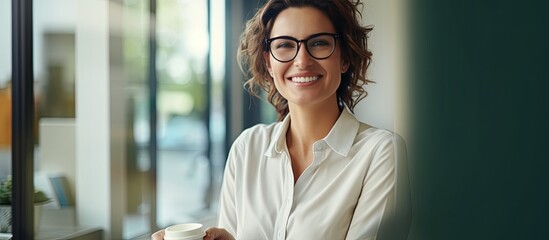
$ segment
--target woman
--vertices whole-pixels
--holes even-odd
[[[269,125],[258,125],[244,131],[234,142],[228,157],[220,199],[219,228],[208,228],[206,239],[406,239],[409,224],[409,194],[402,195],[397,175],[405,172],[397,162],[400,155],[404,155],[398,136],[388,131],[375,128],[360,122],[351,114],[356,103],[366,95],[363,85],[370,82],[365,75],[372,55],[366,48],[367,33],[372,29],[360,26],[359,3],[346,0],[271,0],[266,3],[248,23],[241,39],[239,58],[241,66],[248,66],[252,78],[245,83],[253,94],[259,86],[268,93],[268,98],[278,112],[279,122]]]

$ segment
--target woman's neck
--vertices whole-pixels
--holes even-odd
[[[328,134],[337,120],[340,114],[340,110],[336,101],[328,106],[312,106],[302,107],[289,104],[290,126],[286,137],[289,144],[293,145],[299,148],[310,148],[314,142],[323,138]]]
[[[312,148],[313,143],[325,137],[329,132],[337,120],[340,114],[339,108],[335,100],[333,106],[332,104],[315,107],[304,107],[292,105],[289,105],[290,125],[286,135],[286,142],[290,156],[294,178],[294,184],[300,176],[313,161]]]

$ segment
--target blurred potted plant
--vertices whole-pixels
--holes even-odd
[[[11,176],[9,176],[0,182],[0,232],[11,232],[12,216],[11,208],[12,198],[12,181]],[[39,227],[39,222],[43,205],[49,202],[50,199],[41,191],[35,189],[34,194],[34,202],[35,206],[34,213],[34,218],[35,232],[37,232]]]

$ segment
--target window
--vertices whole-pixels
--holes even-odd
[[[224,1],[199,2],[193,1],[162,1],[157,4],[157,15],[150,15],[149,1],[79,1],[49,0],[35,2],[32,13],[33,21],[34,82],[36,119],[32,124],[36,130],[34,144],[34,173],[35,187],[44,191],[53,200],[43,208],[37,232],[39,238],[62,234],[69,234],[80,229],[106,230],[104,238],[135,238],[161,227],[183,221],[213,222],[217,208],[216,200],[225,160],[224,59]],[[2,38],[0,49],[0,88],[4,97],[8,91],[11,68],[11,38]],[[1,177],[10,174],[11,153],[8,132],[2,131],[0,150]],[[10,13],[10,1],[0,3],[2,8],[0,31],[11,34]],[[149,65],[155,61],[156,87],[151,89]],[[156,19],[155,38],[149,39],[151,19]],[[156,42],[156,54],[151,56],[149,50],[151,39]],[[54,182],[58,179],[66,198],[62,199]],[[155,116],[156,126],[151,130],[151,116]],[[151,115],[151,105],[156,106],[156,113]],[[151,147],[151,139],[157,139],[155,147]],[[153,162],[151,157],[156,155],[157,161]],[[3,119],[0,124],[9,125]]]

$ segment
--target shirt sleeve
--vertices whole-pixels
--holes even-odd
[[[235,162],[238,158],[238,148],[236,142],[234,143],[229,152],[225,168],[219,203],[220,203],[220,206],[218,218],[218,227],[224,228],[229,232],[235,237],[237,232],[237,215],[236,204],[235,181],[236,172]]]
[[[407,239],[411,218],[409,183],[405,143],[400,136],[396,134],[393,134],[381,140],[376,150],[369,168],[363,183],[362,191],[357,203],[349,228],[346,239]]]

